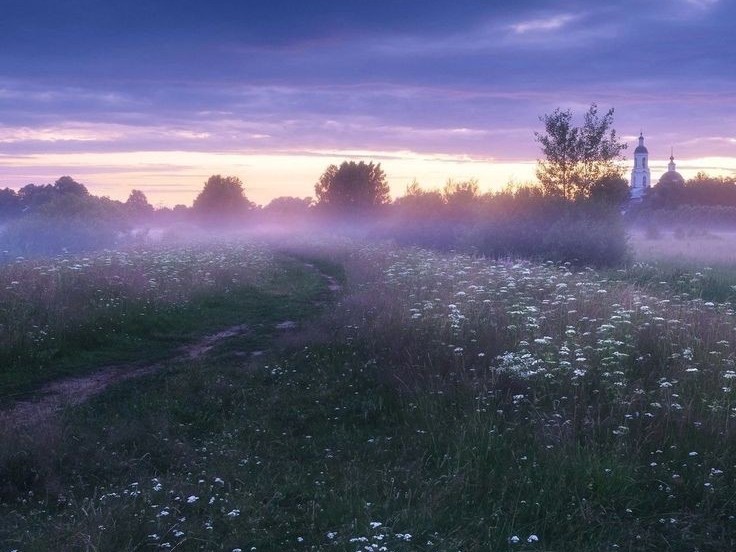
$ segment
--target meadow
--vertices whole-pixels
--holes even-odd
[[[241,239],[215,245],[171,244],[142,252],[114,252],[40,266],[24,260],[3,267],[3,306],[24,312],[12,337],[15,358],[32,359],[43,368],[34,383],[91,371],[103,361],[140,361],[154,353],[162,367],[147,375],[119,383],[82,404],[64,409],[41,425],[6,424],[0,437],[0,537],[4,550],[199,550],[472,551],[727,550],[736,548],[736,449],[732,419],[736,418],[736,323],[727,274],[710,298],[706,270],[659,259],[605,272],[565,265],[484,258],[463,254],[323,238],[274,244]],[[220,340],[204,355],[193,360],[172,354],[182,343],[236,323],[257,329]],[[27,335],[37,325],[48,333],[47,342],[75,344],[37,347]],[[19,389],[23,362],[10,367],[9,389]],[[19,299],[28,282],[38,282],[39,291]],[[143,319],[152,332],[125,321]],[[91,343],[76,336],[96,336]]]
[[[200,336],[239,322],[241,309],[254,310],[253,299],[262,286],[292,285],[289,270],[300,269],[299,263],[279,264],[272,250],[251,243],[221,239],[217,240],[160,243],[152,247],[136,247],[81,257],[64,256],[42,259],[17,258],[0,267],[0,367],[0,394],[5,398],[31,389],[41,383],[69,374],[77,374],[101,364],[165,358],[176,348]],[[268,308],[278,311],[279,305],[276,301]]]
[[[664,295],[675,293],[682,297],[727,302],[736,297],[736,251],[733,246],[736,235],[730,230],[705,230],[692,225],[666,229],[650,228],[644,231],[635,229],[629,233],[629,242],[633,262],[623,270],[609,271],[609,275],[614,278],[621,278]]]

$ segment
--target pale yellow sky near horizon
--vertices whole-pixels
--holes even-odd
[[[329,164],[338,164],[347,159],[380,162],[387,176],[393,197],[402,195],[407,185],[416,179],[424,189],[441,188],[448,179],[461,180],[477,178],[482,191],[499,190],[510,182],[519,183],[534,181],[536,161],[501,161],[443,154],[425,154],[406,151],[391,152],[346,150],[275,154],[250,154],[168,151],[157,152],[81,153],[36,154],[16,157],[0,157],[0,187],[18,188],[29,183],[46,184],[63,175],[69,175],[87,186],[91,193],[124,200],[133,188],[144,191],[152,204],[159,206],[190,205],[210,174],[236,175],[243,181],[247,197],[255,203],[264,205],[277,196],[314,196],[314,184]],[[712,175],[736,175],[736,157],[709,157],[677,160],[677,169],[686,179],[703,170]],[[650,164],[653,182],[666,170],[667,159],[651,159]],[[624,163],[627,178],[630,161]]]

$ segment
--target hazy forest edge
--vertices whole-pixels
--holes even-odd
[[[246,228],[256,232],[297,231],[333,227],[348,235],[392,239],[400,243],[469,251],[493,257],[525,257],[595,266],[614,265],[627,261],[626,229],[644,227],[650,234],[685,223],[703,230],[736,222],[736,178],[712,177],[702,173],[675,190],[655,185],[641,203],[630,203],[623,154],[626,148],[613,127],[613,108],[601,113],[593,103],[577,127],[572,111],[558,109],[539,118],[544,130],[534,134],[541,150],[536,183],[509,184],[499,191],[482,193],[477,180],[448,180],[442,190],[426,190],[416,181],[392,201],[388,181],[380,163],[352,160],[328,167],[315,184],[315,197],[279,197],[260,207],[248,200],[244,183],[236,176],[212,175],[190,207],[154,208],[140,190],[133,190],[125,203],[91,195],[85,186],[67,175],[48,185],[29,184],[18,190],[0,189],[0,251],[6,261],[17,257],[79,252],[115,247],[161,233],[162,229]]]

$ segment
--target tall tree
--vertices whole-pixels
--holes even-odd
[[[621,153],[626,148],[626,144],[618,140],[613,124],[613,107],[600,117],[597,104],[592,104],[584,118],[583,127],[578,127],[573,124],[573,113],[569,110],[562,111],[559,107],[552,113],[539,117],[545,128],[544,133],[535,132],[535,140],[540,143],[544,159],[538,160],[537,177],[546,193],[568,199],[575,199],[589,196],[595,183],[606,177],[621,176],[622,168],[615,163],[622,158]]]
[[[385,205],[390,201],[389,188],[385,174],[379,164],[361,162],[345,161],[340,166],[330,165],[315,185],[315,194],[319,205],[340,210],[354,210],[367,209]]]
[[[143,191],[133,189],[130,194],[124,205],[129,214],[135,217],[146,217],[152,215],[154,211],[154,207],[151,205]]]
[[[203,189],[194,201],[192,209],[196,215],[207,220],[228,223],[236,220],[252,207],[251,202],[246,198],[242,183],[239,178],[232,176],[213,175],[206,182]]]
[[[614,207],[620,207],[629,200],[630,195],[629,184],[627,180],[620,176],[610,174],[602,177],[594,182],[591,187],[589,197],[596,202]]]

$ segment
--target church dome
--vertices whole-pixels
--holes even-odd
[[[678,172],[673,170],[664,173],[660,178],[657,185],[663,185],[667,187],[684,187],[685,181],[681,174]]]
[[[676,166],[674,160],[674,155],[672,152],[668,166],[668,171],[663,174],[657,183],[666,187],[684,187],[685,181],[681,174],[676,171]]]

